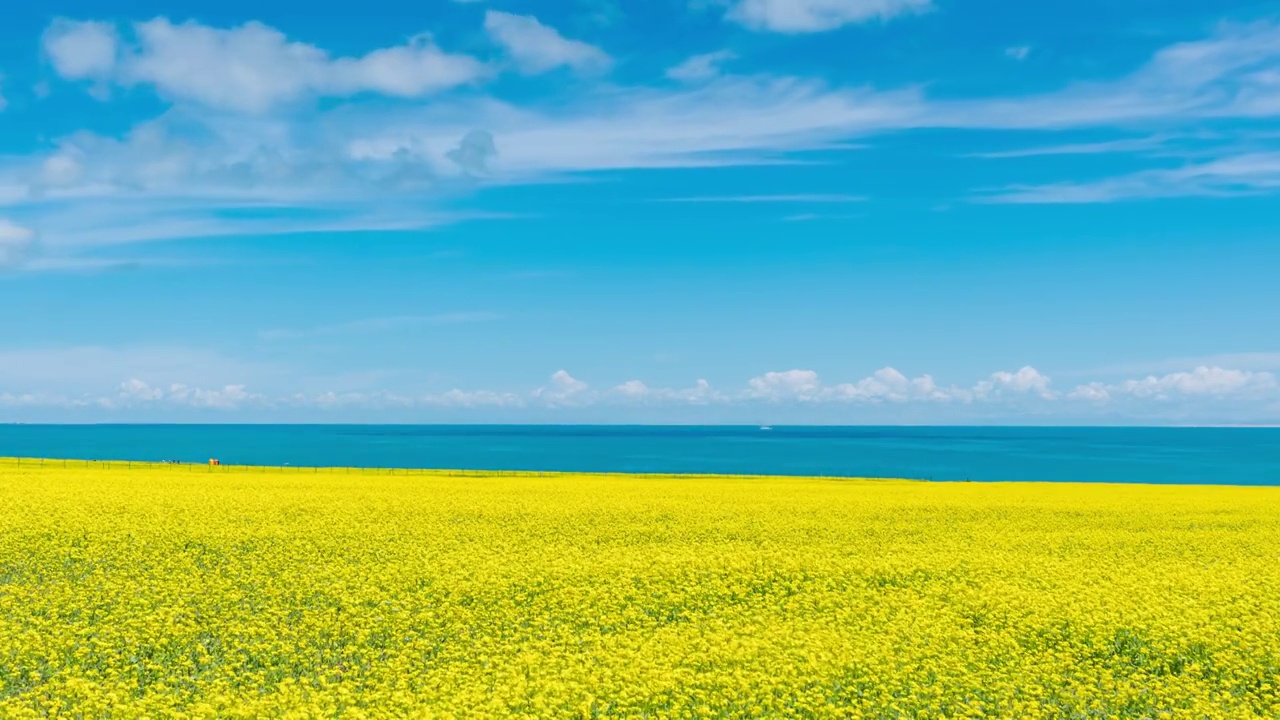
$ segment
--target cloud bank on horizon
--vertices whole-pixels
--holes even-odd
[[[988,4],[898,0],[724,0],[660,3],[562,1],[531,10],[494,0],[421,8],[380,0],[347,16],[301,19],[292,0],[253,6],[234,0],[215,13],[179,3],[129,17],[123,7],[87,16],[53,5],[18,10],[0,33],[0,300],[0,418],[240,416],[553,418],[746,419],[776,411],[801,420],[1247,422],[1280,421],[1276,272],[1280,259],[1280,18],[1248,3],[1110,9],[1106,23],[1071,8],[1006,8],[1001,28],[987,28]],[[862,380],[827,382],[852,367],[868,369]]]

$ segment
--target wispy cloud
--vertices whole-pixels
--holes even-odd
[[[1272,192],[1280,188],[1280,153],[1251,153],[1168,169],[1139,171],[1131,174],[1088,182],[1072,182],[1030,186],[1012,186],[976,196],[975,201],[984,203],[1035,204],[1060,204],[1103,203],[1130,200],[1201,196],[1208,197],[1228,197]]]
[[[283,368],[270,363],[243,361],[212,350],[185,347],[153,346],[110,347],[86,345],[84,346],[16,348],[0,350],[0,389],[24,393],[65,393],[88,392],[114,386],[127,378],[142,377],[163,385],[186,383],[196,380],[205,385],[224,385],[251,382],[272,382],[287,374]]]
[[[363,319],[341,323],[319,326],[303,329],[274,329],[259,331],[259,337],[264,340],[286,340],[357,334],[400,332],[433,327],[490,322],[501,320],[503,316],[493,312],[455,312],[427,315],[418,315]]]
[[[821,32],[835,29],[845,25],[879,20],[884,21],[906,14],[923,12],[931,8],[931,0],[738,0],[728,12],[727,18],[753,29],[793,34]]]
[[[562,67],[568,67],[580,72],[598,72],[606,70],[612,65],[612,59],[601,49],[584,42],[563,37],[558,31],[542,23],[534,17],[518,15],[490,9],[485,15],[485,29],[494,42],[504,47],[521,72],[528,74],[540,74]]]
[[[36,233],[31,229],[17,224],[0,217],[0,269],[7,269],[19,266],[27,262],[34,253],[36,245]]]
[[[1076,143],[1036,146],[1012,150],[969,153],[967,157],[995,159],[1031,157],[1051,155],[1079,155],[1121,153],[1137,153],[1156,149],[1164,146],[1174,137],[1166,135],[1154,135],[1138,138],[1129,138],[1088,143]]]
[[[720,75],[722,65],[738,57],[736,53],[726,50],[693,56],[681,63],[668,69],[664,75],[670,79],[682,82],[703,82],[714,78]]]
[[[777,195],[700,196],[661,199],[660,202],[684,203],[710,203],[785,204],[837,204],[858,203],[867,201],[866,196],[839,194],[781,194]]]
[[[1031,52],[1031,47],[1027,45],[1019,45],[1006,48],[1005,53],[1006,57],[1020,62],[1026,60]]]
[[[829,221],[840,221],[862,219],[866,215],[858,214],[841,214],[819,213],[798,213],[784,216],[780,219],[785,222],[806,222]]]
[[[442,210],[455,198],[495,184],[558,181],[575,174],[625,169],[714,167],[797,162],[798,153],[841,146],[855,139],[912,128],[1059,130],[1077,128],[1157,129],[1151,136],[988,153],[987,157],[1121,152],[1154,154],[1159,139],[1186,127],[1232,120],[1280,117],[1274,78],[1280,70],[1280,24],[1223,24],[1209,38],[1167,46],[1135,71],[1110,80],[1071,84],[1057,91],[1024,96],[931,99],[922,85],[891,90],[836,86],[816,78],[729,75],[679,87],[587,83],[568,94],[517,104],[492,95],[444,93],[431,102],[372,109],[357,103],[288,114],[268,111],[322,96],[345,97],[359,92],[418,98],[491,71],[459,58],[461,73],[437,73],[453,57],[421,38],[361,55],[337,56],[259,25],[222,28],[160,19],[127,27],[113,23],[55,22],[45,37],[45,51],[61,76],[92,87],[153,87],[172,107],[117,138],[83,132],[56,139],[45,153],[0,158],[0,205],[9,221],[36,231],[49,250],[171,238],[363,230],[413,230],[492,215],[455,214]],[[1013,185],[979,193],[980,202],[1104,202],[1155,197],[1276,192],[1275,152],[1235,148],[1174,168],[1168,162],[1120,177],[1084,182]],[[491,13],[493,35],[527,71],[604,62],[597,48],[579,45],[530,17]],[[827,11],[818,3],[787,3],[779,12],[830,22],[874,17],[880,4],[831,2]],[[853,202],[852,196],[766,196],[706,199],[702,202]],[[242,212],[248,206],[280,210],[272,219]],[[765,3],[752,13],[777,21]]]

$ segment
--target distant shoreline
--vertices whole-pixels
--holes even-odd
[[[42,467],[48,469],[77,468],[107,470],[158,470],[254,472],[272,473],[366,474],[438,476],[449,477],[561,477],[565,476],[714,479],[769,479],[895,482],[916,483],[941,482],[972,482],[967,480],[947,481],[916,478],[821,475],[783,475],[775,474],[591,471],[480,469],[433,467],[266,465],[130,460],[96,460],[69,458],[0,457],[0,471],[7,466],[20,467]]]
[[[170,470],[182,473],[275,474],[361,475],[442,478],[555,478],[559,477],[711,480],[812,481],[961,485],[1103,486],[1190,488],[1266,488],[1280,491],[1280,484],[1208,483],[1171,483],[1097,481],[929,479],[885,476],[800,475],[745,473],[625,472],[617,471],[510,470],[500,469],[313,466],[226,464],[116,460],[91,460],[67,458],[0,457],[0,470],[33,467],[50,470],[77,469],[106,472],[151,470],[156,471]]]

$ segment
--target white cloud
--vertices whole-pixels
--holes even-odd
[[[584,42],[565,38],[557,30],[543,24],[533,17],[491,10],[485,15],[485,29],[494,42],[504,47],[522,73],[531,75],[544,73],[560,67],[569,67],[580,72],[597,72],[607,70],[612,63],[610,57],[600,49]]]
[[[665,403],[701,406],[725,401],[729,399],[713,389],[705,379],[698,379],[693,387],[679,389],[653,388],[638,380],[631,380],[614,387],[603,399],[610,401],[620,401],[624,403],[640,403],[644,404]]]
[[[46,30],[42,40],[43,51],[60,77],[71,80],[108,80],[116,69],[120,44],[116,27],[112,23],[93,21],[76,21],[64,18],[54,20]]]
[[[824,393],[818,374],[811,370],[792,369],[794,370],[769,372],[748,381],[747,393],[749,397],[774,401],[815,401],[821,399]]]
[[[1277,381],[1273,374],[1266,372],[1254,372],[1201,366],[1189,372],[1172,373],[1162,376],[1148,376],[1142,379],[1126,381],[1110,388],[1111,392],[1141,398],[1169,399],[1177,397],[1198,396],[1230,397],[1271,395],[1277,390]]]
[[[938,114],[954,127],[1062,128],[1211,119],[1273,117],[1280,113],[1280,74],[1280,23],[1260,22],[1245,25],[1224,23],[1209,38],[1170,45],[1159,51],[1140,69],[1111,81],[1076,82],[1062,90],[1029,97],[983,98],[937,104]]]
[[[58,395],[43,393],[22,393],[0,392],[0,408],[52,408],[71,407],[72,403],[68,398]]]
[[[726,50],[714,52],[693,56],[681,63],[668,69],[665,74],[669,79],[687,83],[705,82],[719,76],[721,72],[721,65],[738,57],[736,53]]]
[[[663,202],[694,203],[758,203],[762,204],[781,203],[816,204],[839,204],[863,202],[867,200],[865,196],[841,194],[789,194],[785,195],[751,195],[729,196],[701,196],[669,198]]]
[[[727,14],[728,19],[753,29],[787,33],[808,33],[832,30],[845,25],[880,20],[885,21],[904,14],[922,12],[931,8],[931,0],[740,0]]]
[[[552,375],[548,385],[534,391],[533,399],[555,406],[573,403],[590,398],[589,385],[573,377],[566,370],[559,370]]]
[[[104,398],[100,405],[105,407],[130,406],[141,404],[160,404],[199,409],[236,410],[249,403],[261,402],[264,398],[247,392],[244,385],[228,385],[219,389],[207,389],[192,387],[182,384],[173,384],[165,389],[153,387],[145,382],[137,379],[132,379],[121,384],[115,398]]]
[[[160,389],[154,388],[142,381],[137,379],[131,379],[121,384],[119,394],[122,399],[133,401],[154,401],[162,399],[165,393]]]
[[[1025,366],[1016,372],[1002,371],[994,373],[987,379],[975,385],[973,392],[975,399],[987,399],[1004,397],[1033,395],[1047,400],[1056,398],[1056,393],[1050,389],[1050,379],[1031,366]]]
[[[649,396],[652,392],[646,384],[638,380],[632,380],[623,383],[614,388],[614,392],[625,397],[632,398],[641,398]]]
[[[1031,46],[1023,45],[1006,48],[1005,55],[1011,59],[1021,62],[1027,58],[1031,51]]]
[[[160,19],[117,32],[113,25],[54,22],[44,40],[50,62],[70,79],[127,86],[144,83],[181,102],[160,117],[116,138],[80,133],[57,139],[47,153],[0,158],[0,208],[40,234],[42,253],[54,255],[90,245],[218,235],[423,229],[483,216],[432,212],[431,205],[457,189],[501,183],[542,182],[572,173],[625,169],[727,166],[794,162],[796,152],[847,146],[850,138],[919,127],[1056,129],[1065,127],[1134,126],[1280,115],[1275,79],[1280,75],[1280,24],[1224,25],[1206,39],[1169,46],[1136,71],[1111,80],[1072,84],[1063,90],[1027,97],[930,100],[918,86],[894,91],[832,86],[820,80],[771,76],[721,77],[696,85],[663,88],[591,86],[546,106],[517,106],[492,97],[448,96],[428,103],[372,109],[348,104],[321,112],[252,116],[200,107],[260,108],[319,95],[346,96],[360,91],[418,95],[450,74],[435,71],[453,66],[428,39],[342,59],[253,23],[228,30]],[[1280,178],[1275,152],[1242,153],[1084,183],[999,188],[976,199],[988,202],[1096,202],[1152,197],[1277,192]],[[296,211],[270,220],[237,211],[265,205]],[[465,67],[484,75],[489,69],[464,56],[449,56]],[[1057,152],[1105,152],[1085,144]],[[549,55],[556,62],[572,62],[572,52]]]
[[[513,393],[488,391],[465,391],[456,389],[437,395],[428,396],[424,402],[429,405],[464,408],[489,407],[522,407],[526,404],[526,400],[520,396]]]
[[[1280,188],[1280,153],[1270,152],[1230,156],[1202,163],[1194,163],[1171,169],[1149,170],[1089,182],[1061,183],[1033,186],[1014,186],[976,197],[979,202],[1022,204],[1058,204],[1103,203],[1130,200],[1195,196],[1229,196],[1273,191]]]
[[[927,375],[915,378],[909,378],[894,368],[886,367],[855,383],[840,384],[832,388],[832,396],[837,399],[858,402],[951,401],[965,397],[964,392],[957,389],[944,389],[939,387],[931,376]]]
[[[1177,372],[1109,383],[1096,381],[1080,385],[1066,395],[1068,400],[1087,402],[1097,406],[1120,406],[1126,409],[1157,410],[1161,407],[1175,407],[1184,411],[1221,404],[1234,408],[1247,408],[1252,405],[1280,400],[1280,384],[1272,373],[1230,369],[1213,366],[1201,366],[1189,371]]]
[[[1079,386],[1066,395],[1067,399],[1072,400],[1077,400],[1096,403],[1105,403],[1111,401],[1111,393],[1104,383],[1096,382]]]
[[[290,407],[312,408],[331,411],[349,408],[376,409],[406,408],[415,406],[414,399],[389,392],[339,392],[329,391],[312,395],[298,393],[275,404]]]
[[[37,239],[35,232],[29,228],[18,225],[8,220],[0,218],[0,269],[16,267],[28,261],[34,253]]]
[[[1268,39],[1280,33],[1269,25],[1243,27],[1226,26],[1209,39],[1169,47],[1137,71],[1114,80],[1072,84],[1061,90],[1025,97],[930,101],[916,86],[894,91],[830,86],[824,82],[791,77],[722,77],[703,84],[676,89],[615,88],[587,94],[553,111],[537,112],[494,101],[464,111],[503,147],[502,156],[491,165],[497,177],[516,178],[568,172],[632,168],[689,167],[786,162],[788,152],[840,146],[851,138],[889,131],[922,127],[1044,129],[1167,123],[1218,117],[1249,117],[1264,111],[1265,105],[1241,99],[1274,92],[1249,69],[1260,67],[1280,71],[1280,53]],[[424,128],[439,126],[435,112],[408,115],[366,142],[382,158],[456,140],[467,128],[451,129],[447,140]],[[1237,53],[1239,62],[1215,62],[1209,72],[1184,73],[1182,55],[1198,51],[1211,55]],[[1121,148],[1075,147],[1060,152],[1103,152]],[[1240,174],[1244,163],[1231,163],[1237,167],[1207,168],[1214,172]]]
[[[1135,153],[1155,150],[1171,140],[1171,135],[1153,135],[1148,137],[1128,138],[1088,143],[1073,143],[1033,147],[1011,150],[986,152],[970,154],[966,157],[974,157],[994,159],[1031,157],[1049,155],[1081,155],[1119,153]]]
[[[40,388],[0,387],[0,407],[15,409],[61,408],[122,412],[137,410],[246,410],[268,413],[302,409],[378,411],[417,410],[572,412],[593,408],[610,408],[626,417],[627,408],[668,408],[672,413],[714,406],[719,417],[756,417],[763,407],[793,406],[788,412],[806,408],[822,416],[819,407],[842,408],[840,417],[857,405],[863,418],[898,418],[900,412],[912,412],[912,418],[940,421],[980,418],[1106,418],[1108,423],[1119,419],[1193,421],[1197,419],[1280,422],[1280,385],[1273,374],[1210,367],[1116,382],[1089,381],[1064,394],[1053,391],[1048,378],[1032,368],[997,372],[970,387],[940,386],[929,374],[912,378],[889,366],[855,382],[825,384],[813,370],[776,371],[753,378],[734,392],[718,392],[704,380],[683,389],[653,387],[637,379],[597,392],[564,370],[556,372],[545,386],[526,392],[456,389],[440,393],[413,395],[385,390],[306,392],[274,395],[252,392],[242,383],[219,384],[155,383],[131,378],[105,393],[79,390],[74,383]],[[139,363],[136,368],[143,373],[155,368]],[[0,363],[0,377],[13,378]]]
[[[124,86],[149,85],[168,100],[193,102],[217,109],[259,114],[282,104],[319,96],[348,97],[365,92],[412,99],[473,82],[486,75],[486,67],[473,57],[444,53],[427,36],[419,36],[404,45],[375,50],[360,57],[332,57],[319,47],[291,40],[278,30],[254,21],[228,30],[190,22],[175,24],[162,17],[133,25],[133,42],[119,47],[115,27],[99,22],[56,21],[45,34],[44,48],[60,75],[69,80],[92,79]]]
[[[1054,400],[1058,396],[1049,388],[1050,380],[1033,368],[1026,367],[1016,372],[999,371],[970,388],[939,385],[930,374],[911,378],[894,368],[886,367],[859,381],[828,385],[823,383],[816,372],[809,370],[794,370],[768,373],[750,380],[741,398],[783,402],[894,403],[917,402],[960,403],[1013,401],[1028,397],[1041,400]]]

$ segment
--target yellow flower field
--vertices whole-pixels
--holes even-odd
[[[868,717],[1219,718],[1280,717],[1280,489],[553,475],[500,476],[124,465],[72,466],[0,460],[0,718],[73,717]]]

